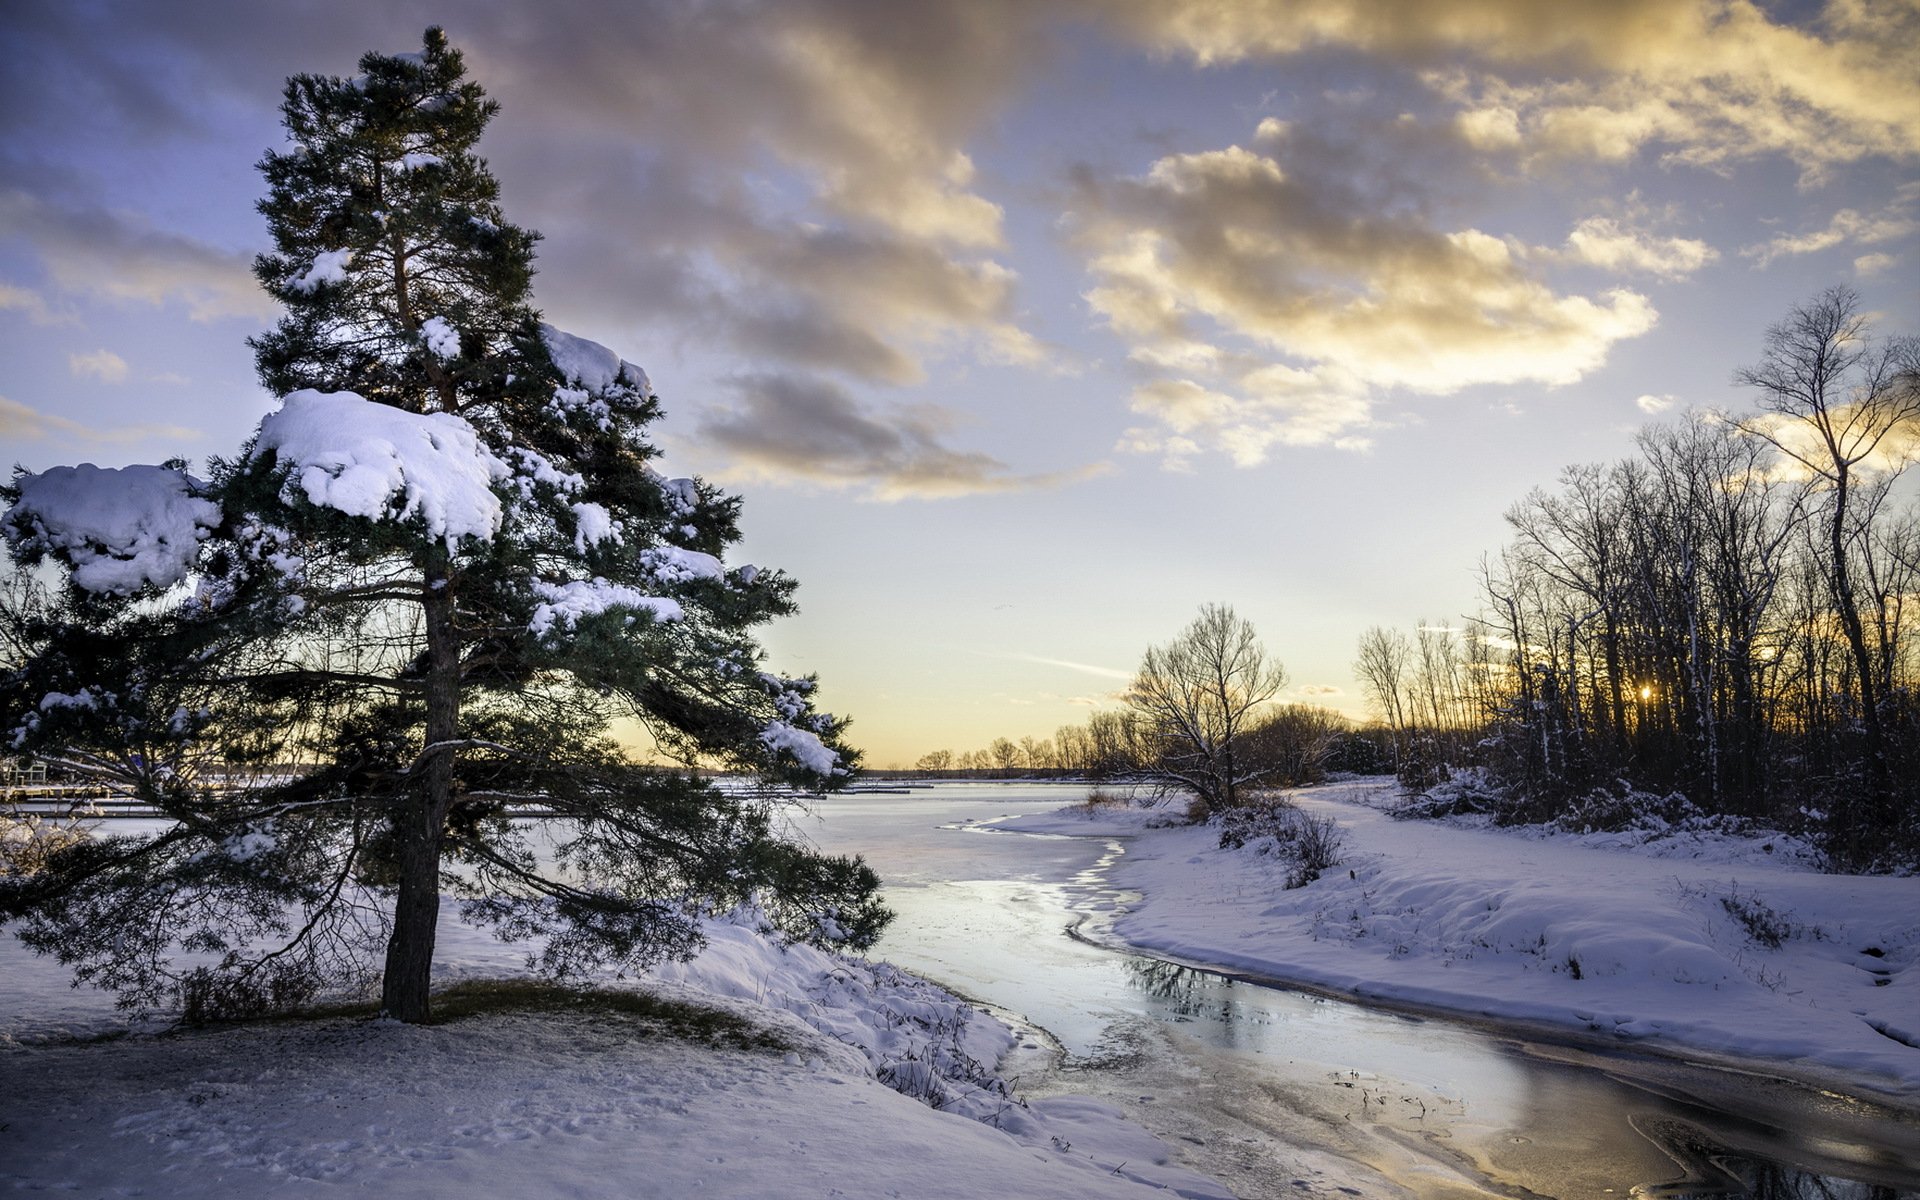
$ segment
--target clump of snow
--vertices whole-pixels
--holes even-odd
[[[424,152],[409,152],[404,154],[397,160],[399,168],[404,171],[410,171],[432,166],[442,165],[444,161],[440,155]]]
[[[678,603],[668,598],[648,596],[632,588],[597,577],[589,581],[574,581],[556,584],[536,579],[530,583],[534,593],[541,598],[529,622],[528,630],[537,637],[549,637],[558,626],[571,630],[583,619],[620,608],[651,614],[656,621],[682,620],[683,612]]]
[[[544,484],[564,493],[575,494],[585,487],[584,477],[578,473],[562,471],[543,455],[522,446],[512,446],[505,451],[514,464],[514,486],[524,498],[531,498],[535,484]]]
[[[697,504],[698,492],[697,480],[690,478],[675,478],[659,481],[659,485],[673,512],[677,515],[683,516],[691,513]]]
[[[421,334],[430,352],[442,359],[450,359],[458,356],[460,349],[459,332],[442,316],[434,316],[421,325]]]
[[[113,699],[112,693],[103,691],[96,692],[94,688],[83,688],[80,692],[71,694],[56,692],[49,693],[43,696],[38,707],[41,712],[65,708],[81,708],[97,710],[103,701],[111,703]]]
[[[501,527],[502,506],[491,484],[510,475],[510,467],[486,449],[471,424],[451,413],[417,414],[368,400],[352,392],[324,393],[309,389],[289,394],[280,410],[263,418],[253,454],[276,453],[280,463],[291,467],[284,495],[304,494],[311,503],[368,519],[422,519],[431,535],[452,547],[462,537],[492,537]]]
[[[560,330],[549,324],[540,325],[541,335],[554,365],[566,383],[574,384],[590,393],[604,392],[620,382],[635,388],[643,395],[651,395],[650,383],[643,369],[622,360],[619,355],[604,345]]]
[[[726,571],[720,560],[715,556],[674,546],[660,546],[642,551],[640,557],[642,566],[663,583],[678,583],[699,579],[722,579]]]
[[[338,250],[326,251],[316,256],[309,268],[290,282],[291,290],[304,293],[312,293],[322,285],[343,283],[346,278],[346,272],[352,257],[351,250],[343,248]]]
[[[265,854],[269,854],[278,848],[278,840],[269,827],[253,827],[241,833],[237,833],[223,841],[219,848],[221,854],[234,862],[246,862]]]
[[[74,585],[91,592],[129,595],[148,585],[170,586],[186,578],[200,543],[223,518],[218,505],[199,496],[197,482],[178,469],[145,465],[106,470],[88,463],[18,477],[20,497],[3,519],[6,538],[19,550],[48,552],[71,565]]]
[[[826,747],[817,735],[780,720],[769,722],[759,735],[761,742],[773,750],[789,752],[809,770],[820,775],[832,775],[838,768],[839,758],[837,753]]]
[[[583,554],[589,546],[605,541],[619,542],[619,531],[609,511],[602,505],[592,502],[580,502],[571,506],[576,519],[575,549]]]

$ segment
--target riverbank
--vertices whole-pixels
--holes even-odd
[[[1079,1096],[1022,1101],[990,1069],[1018,1039],[1010,1028],[937,986],[886,966],[773,943],[747,917],[710,923],[706,952],[635,982],[598,980],[606,994],[590,1002],[509,1006],[446,1024],[423,1026],[344,1016],[193,1030],[127,1023],[100,995],[67,990],[62,969],[5,938],[0,947],[0,1186],[18,1190],[236,1200],[331,1194],[344,1185],[406,1200],[449,1196],[683,1197],[1042,1197],[1072,1200],[1176,1195],[1231,1200],[1223,1186],[1172,1164],[1168,1148],[1106,1105]],[[450,919],[441,927],[442,982],[515,976],[525,952]]]
[[[1305,790],[1296,797],[1303,810],[1335,820],[1345,841],[1341,865],[1305,887],[1286,889],[1287,864],[1249,848],[1223,851],[1206,827],[1157,827],[1137,809],[1071,809],[998,823],[999,828],[1036,832],[1134,836],[1107,873],[1106,921],[1114,937],[1151,953],[1368,999],[1605,1039],[1614,1044],[1731,1061],[1920,1109],[1920,939],[1920,879],[1821,875],[1794,856],[1732,839],[1646,845],[1537,837],[1423,821],[1396,821],[1380,810],[1386,781],[1364,779]]]

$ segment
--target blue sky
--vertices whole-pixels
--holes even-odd
[[[1434,2],[1147,0],[381,5],[15,3],[0,20],[0,452],[31,469],[82,460],[108,465],[231,452],[275,401],[256,385],[244,339],[274,316],[246,269],[265,241],[254,162],[280,139],[276,103],[288,73],[351,74],[360,52],[411,50],[426,24],[441,22],[503,110],[483,142],[513,219],[544,232],[535,297],[550,319],[645,364],[665,399],[668,467],[725,480],[746,496],[744,555],[800,577],[803,613],[769,635],[782,667],[820,671],[826,696],[879,764],[1080,722],[1139,659],[1210,601],[1234,604],[1292,670],[1290,696],[1363,711],[1348,665],[1365,626],[1455,620],[1474,606],[1473,566],[1504,540],[1501,511],[1569,464],[1623,456],[1638,425],[1693,407],[1740,407],[1730,373],[1756,357],[1766,325],[1829,284],[1851,283],[1888,333],[1920,331],[1920,9],[1906,0],[1825,4]]]

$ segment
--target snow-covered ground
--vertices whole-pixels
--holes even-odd
[[[1106,1105],[1077,1096],[1022,1102],[990,1070],[1017,1035],[936,986],[892,969],[769,941],[748,917],[711,923],[706,952],[629,986],[737,1015],[782,1043],[775,1049],[672,1035],[647,1018],[617,1013],[501,1013],[427,1027],[345,1018],[175,1032],[126,1026],[103,996],[66,989],[62,971],[5,937],[0,956],[0,1188],[104,1196],[251,1198],[333,1194],[343,1187],[394,1197],[984,1197],[1228,1196],[1220,1185],[1171,1164],[1168,1149]],[[523,952],[451,920],[443,925],[440,959],[447,979],[516,975]]]
[[[1302,810],[1335,819],[1345,840],[1342,863],[1308,886],[1286,890],[1287,863],[1249,847],[1222,851],[1212,827],[1153,827],[1161,818],[1142,810],[1073,808],[999,823],[1029,833],[1134,834],[1107,881],[1131,896],[1111,914],[1113,934],[1134,946],[1173,957],[1373,999],[1601,1036],[1660,1050],[1751,1061],[1779,1073],[1920,1105],[1920,969],[1920,879],[1819,874],[1781,838],[1567,838],[1388,817],[1386,780],[1337,783],[1297,793]]]

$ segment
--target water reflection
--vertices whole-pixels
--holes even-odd
[[[1898,1200],[1915,1194],[1890,1183],[1846,1179],[1771,1161],[1764,1161],[1730,1151],[1706,1132],[1679,1120],[1657,1119],[1634,1122],[1639,1131],[1675,1159],[1686,1175],[1678,1182],[1634,1186],[1632,1195],[1656,1200],[1880,1200]]]

